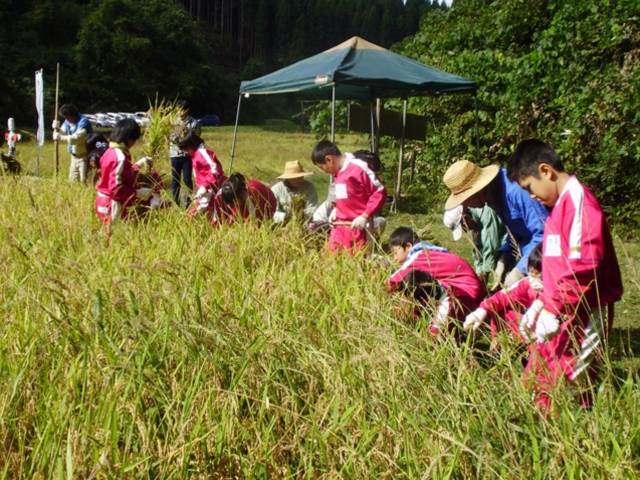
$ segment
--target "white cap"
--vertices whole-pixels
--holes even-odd
[[[451,209],[445,210],[443,220],[444,225],[452,231],[453,240],[457,241],[461,239],[463,232],[462,223],[463,211],[463,207],[464,206],[460,205]]]

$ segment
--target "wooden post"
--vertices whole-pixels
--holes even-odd
[[[56,76],[55,99],[55,111],[54,116],[56,124],[58,121],[59,96],[59,78],[60,66],[59,61],[56,65]],[[56,138],[55,143],[55,176],[57,180],[59,173],[59,142]]]

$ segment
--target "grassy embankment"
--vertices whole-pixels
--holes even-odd
[[[316,245],[298,241],[300,233],[293,224],[284,229],[243,225],[215,231],[201,221],[188,221],[178,209],[159,212],[143,223],[119,225],[109,248],[105,248],[93,210],[93,190],[44,177],[0,178],[0,262],[3,268],[0,337],[0,467],[3,478],[162,478],[279,477],[283,476],[385,478],[632,478],[638,474],[640,390],[632,351],[639,299],[638,244],[617,241],[627,292],[619,307],[609,364],[594,409],[581,412],[567,395],[559,395],[559,416],[545,420],[536,415],[528,392],[520,385],[521,353],[504,338],[499,353],[433,340],[394,313],[404,300],[386,296],[382,287],[389,268],[367,258],[328,257]],[[270,182],[286,160],[301,159],[309,169],[308,155],[315,139],[309,135],[245,127],[240,130],[237,170]],[[453,247],[436,213],[391,218],[392,227],[399,224],[429,225],[434,239]],[[207,131],[205,137],[228,167],[230,128]],[[362,137],[339,138],[344,149],[367,144]],[[52,172],[50,143],[43,151],[43,175]],[[29,145],[20,146],[24,167],[32,168]],[[324,193],[327,179],[319,174],[312,177]]]

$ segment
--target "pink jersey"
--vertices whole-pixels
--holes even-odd
[[[541,298],[546,309],[557,315],[565,315],[571,318],[581,309],[594,310],[601,306],[612,304],[621,298],[623,290],[621,275],[610,232],[603,212],[596,197],[573,176],[568,181],[545,223],[543,246],[542,274],[544,290]]]
[[[344,153],[344,165],[334,177],[336,201],[336,221],[351,221],[364,213],[371,217],[382,208],[386,199],[386,192],[384,187],[373,172],[364,161],[357,159],[350,153]]]
[[[213,188],[216,192],[225,180],[222,167],[215,153],[211,150],[207,148],[202,143],[192,157],[192,162],[196,188],[203,187],[208,189]]]
[[[214,219],[214,223],[220,222],[225,223],[233,223],[236,217],[240,217],[246,219],[253,216],[259,221],[270,219],[273,217],[277,207],[277,200],[271,189],[262,183],[256,180],[248,180],[246,183],[248,198],[244,205],[239,206],[232,206],[225,204],[222,199],[219,192],[214,199],[214,210],[216,214]]]
[[[424,248],[417,248],[417,244],[410,252],[408,257],[399,269],[389,278],[388,282],[391,289],[395,290],[399,289],[405,277],[414,270],[419,270],[425,272],[438,282],[446,291],[448,295],[461,304],[462,308],[454,316],[464,320],[464,315],[476,308],[482,299],[485,291],[482,283],[471,266],[462,258],[441,248],[434,249]]]
[[[116,201],[125,206],[132,204],[135,200],[136,194],[136,183],[137,173],[132,164],[130,153],[126,150],[112,143],[109,149],[107,149],[100,159],[100,178],[96,186],[97,193],[105,198]]]
[[[519,312],[523,312],[540,296],[541,290],[540,286],[533,282],[529,277],[525,277],[517,282],[507,289],[501,290],[481,302],[480,307],[484,309],[492,316],[503,316],[507,311],[514,310]]]

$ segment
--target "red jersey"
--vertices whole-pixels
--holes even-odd
[[[215,153],[211,150],[207,148],[202,143],[192,157],[192,162],[196,188],[203,187],[207,189],[212,188],[216,192],[225,180],[222,167]]]
[[[100,160],[100,178],[96,186],[96,191],[104,197],[118,202],[124,206],[131,204],[135,200],[136,194],[136,185],[137,173],[132,164],[130,153],[126,150],[116,144],[111,143],[109,148],[105,151]]]
[[[365,212],[370,219],[385,204],[386,192],[384,187],[373,172],[364,161],[357,159],[350,153],[345,153],[343,166],[334,177],[336,204],[336,221],[351,221]]]
[[[529,277],[525,277],[517,282],[507,289],[501,290],[480,303],[480,308],[484,309],[492,316],[502,317],[507,312],[512,310],[520,312],[523,312],[541,295],[542,285],[539,280],[533,280]]]
[[[543,245],[542,274],[544,290],[541,297],[546,309],[557,315],[565,315],[571,318],[580,310],[592,311],[602,306],[614,303],[621,298],[623,291],[621,275],[610,232],[605,216],[596,197],[572,175],[565,186],[545,223]]]
[[[225,204],[222,200],[220,193],[216,194],[214,201],[214,209],[215,213],[214,222],[233,223],[236,217],[240,217],[246,219],[253,217],[260,221],[272,218],[277,208],[277,200],[271,189],[262,183],[256,180],[248,180],[246,183],[248,197],[246,202],[242,205],[237,205],[233,206]]]
[[[419,270],[425,272],[438,282],[446,291],[448,296],[460,303],[463,307],[455,316],[463,319],[465,314],[477,308],[484,295],[484,287],[474,270],[465,260],[443,248],[425,246],[427,242],[421,242],[413,247],[404,263],[388,280],[389,287],[393,290],[399,289],[405,277],[414,270]]]

